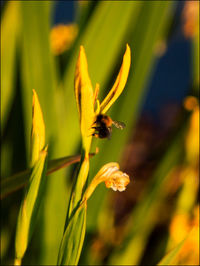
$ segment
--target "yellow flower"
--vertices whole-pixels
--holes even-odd
[[[183,13],[183,30],[186,37],[193,37],[193,36],[198,34],[199,30],[199,1],[186,1],[184,6]]]
[[[170,225],[170,234],[172,238],[175,243],[180,243],[178,242],[182,241],[189,231],[190,228],[188,222],[188,215],[184,213],[180,213],[182,214],[177,214],[174,216],[172,221]]]
[[[80,255],[80,251],[82,247],[85,233],[85,227],[86,225],[85,220],[87,201],[99,183],[105,181],[107,187],[111,187],[115,190],[124,191],[129,181],[129,177],[119,170],[119,165],[116,163],[111,163],[103,166],[94,178],[84,194],[84,188],[85,188],[89,170],[89,154],[93,132],[93,125],[98,114],[97,110],[103,114],[107,111],[116,100],[122,92],[126,83],[130,66],[130,47],[127,45],[121,68],[113,87],[100,106],[97,96],[99,88],[98,83],[95,88],[95,92],[93,92],[91,81],[89,77],[87,60],[84,48],[81,46],[76,66],[75,75],[75,96],[77,104],[82,138],[82,146],[83,150],[78,173],[73,188],[66,218],[64,235],[61,243],[58,261],[59,264],[65,262],[68,266],[69,260],[71,261],[77,262]],[[70,236],[73,242],[78,239],[78,241],[71,250],[71,245],[68,245]],[[94,106],[97,100],[97,109],[95,113]],[[81,228],[81,230],[70,230],[72,229]]]
[[[130,67],[131,59],[131,55],[130,48],[127,43],[121,68],[114,84],[112,88],[100,105],[99,101],[97,99],[99,88],[99,84],[96,84],[94,93],[91,82],[88,72],[88,68],[86,55],[83,46],[81,46],[76,66],[75,77],[75,95],[78,108],[81,127],[81,131],[83,143],[83,147],[87,155],[90,149],[92,132],[93,132],[92,126],[95,120],[95,116],[100,113],[105,114],[108,110],[121,94],[125,86],[127,80]],[[97,107],[95,112],[94,110],[94,106],[97,101]]]
[[[83,154],[80,168],[77,179],[76,190],[74,201],[75,205],[79,201],[82,195],[82,190],[86,181],[88,175],[89,169],[89,155],[93,132],[93,125],[96,119],[97,114],[98,114],[97,110],[100,112],[105,113],[111,106],[116,100],[122,92],[125,86],[128,76],[130,65],[130,49],[128,45],[127,45],[125,54],[124,55],[123,62],[119,73],[113,87],[104,100],[101,105],[97,99],[98,91],[100,86],[97,83],[94,92],[88,72],[88,66],[85,51],[83,46],[81,46],[76,66],[75,75],[75,95],[79,116],[81,133],[82,137],[82,142]],[[117,185],[112,184],[111,187],[115,188],[116,187],[121,190],[123,189],[122,182]],[[97,100],[97,108],[96,113],[93,109]],[[116,179],[118,183],[120,179]]]
[[[59,24],[59,25],[54,26],[51,31],[50,37],[51,49],[53,53],[53,54],[58,55],[69,49],[74,41],[75,37],[76,38],[78,31],[78,26],[75,24],[66,24],[68,25],[63,24]]]
[[[114,162],[112,162],[105,165],[101,168],[97,174],[93,179],[86,191],[83,197],[82,203],[83,202],[87,201],[99,183],[105,182],[105,184],[107,188],[111,188],[115,191],[119,190],[120,192],[125,190],[127,185],[129,184],[130,180],[128,175],[119,170],[119,164]]]
[[[195,109],[198,105],[198,99],[196,97],[192,96],[188,96],[184,99],[183,104],[185,109],[189,111],[191,111],[195,110]]]
[[[199,205],[197,205],[194,209],[192,220],[190,217],[187,213],[182,213],[175,215],[171,223],[170,228],[170,233],[173,243],[173,245],[177,245],[179,243],[187,236],[187,237],[182,247],[178,256],[175,261],[176,265],[198,265],[199,255]]]

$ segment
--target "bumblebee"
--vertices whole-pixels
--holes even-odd
[[[95,129],[95,132],[91,135],[99,138],[106,138],[110,139],[112,131],[112,125],[113,125],[117,128],[122,130],[125,126],[126,125],[122,122],[112,120],[109,116],[101,114],[100,114],[98,115],[97,116],[95,123],[94,121],[95,126],[93,127],[91,127]]]

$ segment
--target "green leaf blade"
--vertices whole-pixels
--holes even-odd
[[[15,93],[14,94],[15,70],[15,62],[18,38],[19,33],[20,29],[19,10],[19,3],[11,1],[7,4],[6,9],[2,17],[1,24],[1,89],[2,87],[1,94],[1,126],[3,130],[10,110]]]
[[[1,181],[1,191],[0,198],[2,199],[14,192],[27,185],[29,178],[31,170],[29,169],[24,170],[26,171],[20,172],[12,176],[5,178],[4,177]],[[49,175],[61,169],[69,166],[80,161],[81,157],[81,155],[76,155],[72,156],[68,156],[48,161],[46,174]],[[94,156],[96,154],[91,152],[90,156]]]
[[[45,149],[41,154],[38,160],[33,168],[29,182],[29,185],[26,191],[24,200],[23,201],[19,213],[17,226],[15,246],[16,255],[16,259],[21,260],[23,257],[28,245],[31,236],[35,226],[37,213],[38,213],[38,209],[42,199],[46,169],[46,157],[47,153]]]
[[[77,265],[79,260],[80,255],[82,248],[85,235],[86,223],[86,205],[84,205],[82,209],[82,207],[76,210],[75,213],[71,219],[70,219],[65,231],[63,237],[60,248],[60,251],[58,257],[58,265]]]

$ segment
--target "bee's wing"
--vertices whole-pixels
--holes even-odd
[[[112,122],[115,127],[122,130],[123,129],[126,127],[125,123],[118,121],[113,120]]]

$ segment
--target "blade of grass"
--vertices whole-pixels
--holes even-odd
[[[51,53],[49,40],[50,32],[51,14],[53,3],[52,1],[20,1],[21,11],[23,36],[22,59],[21,69],[22,75],[22,89],[25,126],[26,130],[25,134],[26,138],[27,154],[29,154],[29,136],[31,129],[31,108],[32,89],[36,90],[38,94],[43,112],[47,135],[46,136],[50,151],[50,156],[60,157],[66,154],[73,154],[68,149],[68,133],[65,126],[66,108],[65,98],[61,94],[60,90],[56,90],[57,80],[53,56]],[[69,186],[66,186],[66,179],[65,172],[62,171],[58,174],[52,174],[47,180],[44,198],[44,209],[40,214],[40,223],[44,226],[39,228],[38,240],[43,248],[40,248],[38,252],[40,254],[37,258],[37,264],[55,264],[60,241],[62,237],[62,229],[64,225],[66,209],[66,202],[69,192],[68,193]]]
[[[35,89],[38,94],[46,126],[47,136],[47,142],[50,143],[49,139],[54,136],[56,128],[55,101],[54,94],[56,83],[56,76],[54,68],[53,56],[51,55],[49,41],[49,33],[50,15],[52,3],[44,1],[37,2],[35,1],[20,1],[20,8],[22,19],[23,40],[22,53],[22,87],[23,103],[25,126],[26,129],[25,136],[27,136],[26,143],[27,149],[29,152],[29,139],[31,120],[31,112],[32,90]]]
[[[36,223],[36,219],[38,211],[42,198],[45,181],[46,167],[46,163],[47,147],[41,153],[39,158],[32,170],[29,182],[29,185],[26,191],[25,196],[20,209],[18,218],[16,235],[15,248],[16,253],[15,256],[15,262],[17,265],[20,264],[26,250],[34,229]]]
[[[19,9],[19,3],[17,2],[10,1],[5,8],[4,12],[2,16],[1,25],[1,90],[1,130],[3,131],[12,103],[15,93],[14,89],[15,75],[15,59],[17,46],[17,42],[20,28]]]
[[[0,198],[2,199],[7,196],[11,193],[27,185],[27,184],[29,180],[29,176],[31,171],[32,170],[28,169],[24,171],[16,174],[10,177],[6,178],[1,181],[1,194]],[[81,158],[81,155],[77,155],[73,156],[67,156],[62,158],[51,160],[48,163],[47,167],[47,171],[46,175],[52,174],[54,172],[58,170],[71,165],[72,164],[79,162]],[[96,154],[92,153],[89,155],[92,156]]]
[[[84,207],[76,210],[75,213],[69,221],[67,228],[63,237],[58,257],[58,265],[77,265],[78,263],[85,235],[86,223],[86,205],[84,205]]]

